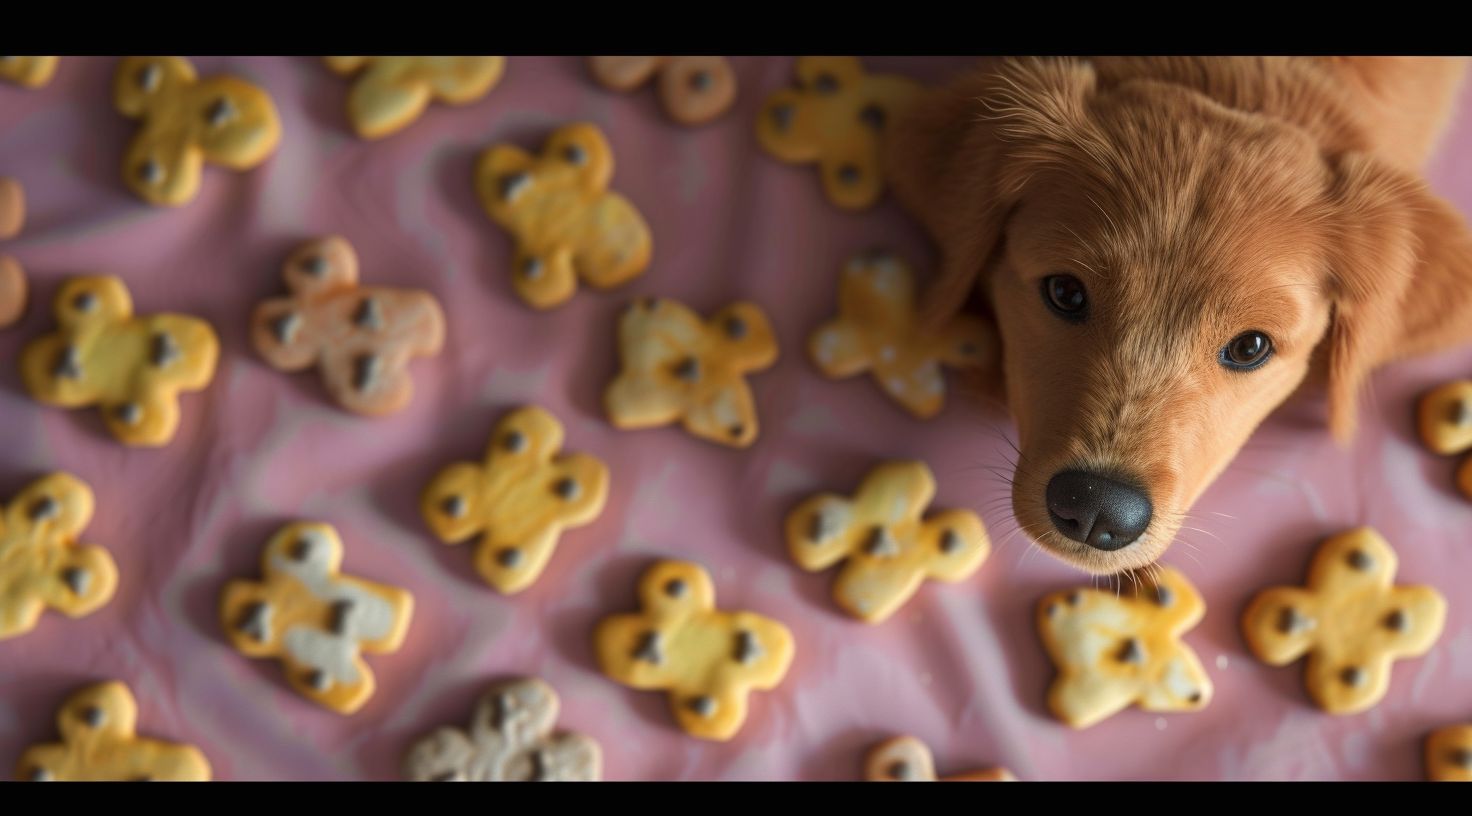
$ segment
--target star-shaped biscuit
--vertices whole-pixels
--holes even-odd
[[[1472,782],[1472,723],[1441,728],[1430,735],[1425,744],[1425,761],[1429,781],[1449,781]]]
[[[89,686],[72,695],[63,705],[56,719],[63,742],[32,746],[22,756],[17,767],[17,781],[210,781],[211,769],[206,758],[196,747],[137,736],[137,704],[129,688],[122,682],[112,681]]]
[[[683,125],[697,125],[711,121],[726,112],[735,101],[737,86],[736,75],[727,58],[716,56],[595,56],[588,58],[590,72],[599,83],[610,89],[623,92],[636,90],[658,75],[658,90],[662,107],[670,118]]]
[[[865,779],[869,781],[892,782],[967,781],[981,782],[994,781],[1017,781],[1015,776],[1005,768],[992,768],[953,775],[938,779],[930,750],[920,739],[904,736],[890,739],[874,747],[865,758]]]
[[[414,122],[432,102],[456,106],[469,104],[485,96],[499,81],[505,70],[505,58],[497,56],[328,56],[323,59],[331,70],[342,75],[357,75],[347,100],[347,113],[356,133],[363,139],[378,139],[399,131]]]
[[[1428,393],[1421,399],[1418,409],[1418,430],[1425,445],[1433,452],[1442,455],[1464,454],[1472,451],[1472,381],[1461,380],[1448,383]],[[1467,498],[1472,499],[1472,455],[1467,455],[1457,469],[1456,482],[1460,490]]]
[[[54,473],[29,485],[0,510],[0,642],[32,630],[47,607],[76,619],[96,611],[113,597],[118,579],[118,570],[110,554],[101,547],[79,544],[77,539],[92,517],[94,502],[92,491],[83,481],[67,473]]]
[[[0,80],[11,82],[24,88],[33,89],[42,87],[49,83],[55,73],[59,63],[59,58],[55,56],[0,56]]]
[[[22,266],[16,259],[0,253],[0,328],[8,327],[17,321],[23,313],[27,302],[28,283]],[[21,231],[25,220],[25,202],[24,189],[18,181],[8,177],[0,177],[0,241],[12,238]]]

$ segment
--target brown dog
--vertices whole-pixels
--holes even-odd
[[[1463,60],[1376,58],[1133,58],[1001,59],[927,96],[897,125],[887,144],[886,169],[899,201],[922,220],[943,251],[942,273],[930,297],[936,317],[960,308],[974,288],[995,320],[1002,346],[1001,387],[1018,426],[1021,452],[1012,489],[1013,509],[1023,530],[1062,559],[1096,574],[1150,565],[1171,543],[1187,510],[1268,414],[1309,378],[1328,386],[1330,428],[1343,441],[1353,434],[1357,396],[1370,370],[1394,358],[1429,351],[1472,336],[1472,240],[1459,213],[1427,190],[1417,173],[1447,118],[1465,67]]]

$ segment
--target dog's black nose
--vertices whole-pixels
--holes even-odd
[[[1133,542],[1145,531],[1152,517],[1152,503],[1144,492],[1128,484],[1087,471],[1071,470],[1058,473],[1048,482],[1046,500],[1052,522],[1061,533],[1071,539],[1105,551],[1117,550]]]

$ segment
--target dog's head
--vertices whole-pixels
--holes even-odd
[[[1355,396],[1366,373],[1408,335],[1404,304],[1423,263],[1416,234],[1437,225],[1461,237],[1460,219],[1410,177],[1351,150],[1329,150],[1307,131],[1271,116],[1230,108],[1187,86],[1157,79],[1105,80],[1082,60],[1016,61],[921,105],[892,140],[890,166],[899,197],[925,220],[942,245],[944,271],[931,296],[939,310],[958,307],[974,285],[982,292],[1002,338],[1004,389],[1021,439],[1012,497],[1020,527],[1054,554],[1093,573],[1109,573],[1149,565],[1170,545],[1194,500],[1226,466],[1259,423],[1322,364],[1328,378],[1332,427],[1343,438],[1353,430]]]

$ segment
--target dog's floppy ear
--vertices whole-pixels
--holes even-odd
[[[1097,83],[1093,67],[1079,59],[1011,59],[995,71],[980,70],[921,97],[897,124],[885,143],[885,172],[898,201],[921,221],[943,252],[940,276],[927,294],[924,305],[926,313],[940,320],[959,310],[998,243],[1008,215],[1029,175],[1043,162],[1064,162],[1079,150],[1092,152],[1103,143],[1089,126],[1087,102]]]
[[[1449,203],[1431,193],[1421,180],[1361,153],[1347,153],[1330,159],[1333,170],[1329,281],[1334,313],[1327,339],[1327,367],[1330,429],[1341,443],[1347,443],[1355,429],[1358,400],[1366,378],[1375,367],[1394,358],[1429,351],[1470,334],[1468,323],[1472,320],[1472,238],[1461,215]]]

